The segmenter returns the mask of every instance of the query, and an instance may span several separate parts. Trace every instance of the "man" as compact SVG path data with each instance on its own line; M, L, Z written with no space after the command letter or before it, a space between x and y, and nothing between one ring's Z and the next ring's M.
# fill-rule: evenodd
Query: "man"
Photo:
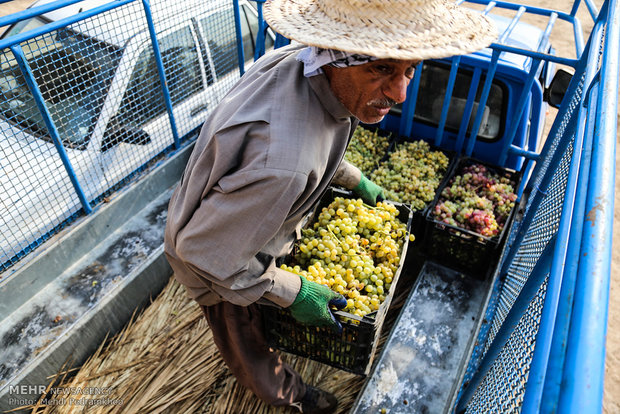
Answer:
M420 60L471 52L489 44L496 36L489 19L442 0L401 0L397 2L370 0L273 0L265 5L265 18L274 30L305 45L283 47L259 59L226 96L205 122L184 174L171 199L165 236L165 251L177 278L203 309L222 357L239 382L272 406L295 406L305 413L332 413L338 403L333 395L307 384L266 344L257 303L269 303L290 309L293 316L304 324L337 326L328 306L344 307L344 298L328 289L275 266L275 259L289 253L301 220L332 183L351 189L373 204L383 191L342 158L358 122L373 123L380 122L392 106L405 100L407 86Z

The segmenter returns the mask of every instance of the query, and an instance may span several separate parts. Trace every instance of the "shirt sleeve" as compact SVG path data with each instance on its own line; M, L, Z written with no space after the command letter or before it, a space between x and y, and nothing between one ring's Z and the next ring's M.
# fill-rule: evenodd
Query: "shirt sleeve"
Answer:
M283 306L289 306L294 300L300 287L299 276L275 267L274 257L266 257L260 254L261 248L277 235L298 193L302 177L281 170L245 171L227 176L203 199L187 224L178 234L176 240L176 254L192 272L210 282L210 288L231 303L244 306L256 301L267 292L275 291L270 299Z
M361 170L352 164L343 159L332 181L336 185L352 190L359 184L362 176Z

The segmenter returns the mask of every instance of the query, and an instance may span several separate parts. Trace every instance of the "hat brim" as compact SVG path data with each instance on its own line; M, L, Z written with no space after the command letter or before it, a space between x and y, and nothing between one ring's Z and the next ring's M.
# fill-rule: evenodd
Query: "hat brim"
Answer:
M371 15L366 16L362 19L337 20L330 17L319 8L315 2L306 0L270 0L265 4L264 13L265 19L272 29L288 38L310 46L314 46L373 56L379 58L389 58L407 60L419 60L440 58L471 53L489 46L498 36L495 26L489 18L475 11L447 2L440 7L432 6L415 8L409 13L402 12L389 20Z

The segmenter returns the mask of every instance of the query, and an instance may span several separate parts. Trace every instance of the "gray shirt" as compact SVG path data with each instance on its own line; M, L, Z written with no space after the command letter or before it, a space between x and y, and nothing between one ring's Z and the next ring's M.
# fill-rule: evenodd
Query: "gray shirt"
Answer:
M300 46L286 46L264 56L253 65L214 110L203 126L181 180L170 200L165 235L165 252L179 282L186 286L190 296L203 305L212 305L224 300L244 307L264 297L284 307L291 305L299 291L300 281L298 276L276 267L274 260L290 251L297 226L337 175L337 181L352 189L359 181L359 170L342 160L350 138L358 122L334 95L324 74L307 78L303 76L303 64L294 59Z

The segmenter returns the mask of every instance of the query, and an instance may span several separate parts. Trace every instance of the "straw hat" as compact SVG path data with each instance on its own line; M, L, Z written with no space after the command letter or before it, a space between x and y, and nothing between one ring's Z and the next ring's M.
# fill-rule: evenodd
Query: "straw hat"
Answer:
M286 37L307 45L339 50L382 58L391 58L407 60L422 60L470 53L486 47L497 38L497 31L490 19L475 11L458 6L451 1L441 0L269 0L265 5L264 15L267 22L273 29Z

